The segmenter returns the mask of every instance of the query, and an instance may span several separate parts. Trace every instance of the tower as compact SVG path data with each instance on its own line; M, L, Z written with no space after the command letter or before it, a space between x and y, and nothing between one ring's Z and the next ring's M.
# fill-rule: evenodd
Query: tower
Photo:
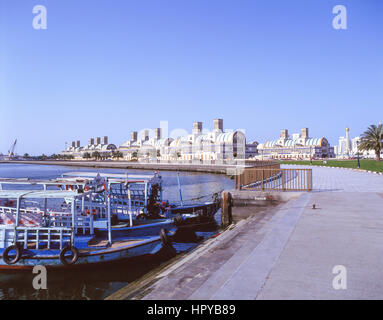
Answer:
M345 148L346 150L345 151L347 155L349 155L351 150L350 145L349 130L348 126L346 129L346 148Z
M202 122L194 122L193 125L193 134L201 134L202 132Z
M132 131L131 134L131 141L133 142L137 141L137 137L138 137L137 131Z
M143 130L141 134L142 134L142 141L146 141L149 140L149 130Z
M223 119L215 119L214 122L214 131L219 131L223 132Z
M301 131L301 138L307 140L309 137L308 128L302 128Z
M154 136L155 140L160 140L162 135L161 128L155 128L154 131Z
M282 131L281 129L281 133L280 137L283 141L284 140L288 139L288 131L287 129L283 129Z

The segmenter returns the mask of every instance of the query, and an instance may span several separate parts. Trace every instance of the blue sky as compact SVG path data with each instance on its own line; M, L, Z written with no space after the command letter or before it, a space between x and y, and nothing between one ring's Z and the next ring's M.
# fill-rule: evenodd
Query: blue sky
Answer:
M182 128L191 131L192 121L202 121L205 128L211 128L213 118L224 118L224 127L232 129L243 128L249 140L265 141L279 136L280 129L288 128L290 133L298 132L302 127L309 127L312 137L326 136L333 146L348 125L352 136L358 135L369 125L383 120L383 1L377 0L288 0L126 0L122 1L68 0L1 0L0 44L0 152L6 153L14 139L18 138L17 153L46 154L62 151L65 141L80 140L83 146L90 137L108 135L117 146L129 138L130 131L158 127L160 120L169 120L169 129ZM347 7L348 30L335 30L332 26L332 8L339 3ZM47 8L47 30L32 29L32 8L39 3Z

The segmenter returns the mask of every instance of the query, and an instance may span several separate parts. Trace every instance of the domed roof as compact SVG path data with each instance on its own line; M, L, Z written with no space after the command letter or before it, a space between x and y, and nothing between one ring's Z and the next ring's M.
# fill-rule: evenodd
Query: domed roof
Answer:
M218 143L233 143L233 140L235 132L224 132L226 133L221 133L217 136L216 141Z
M211 137L207 134L202 134L204 135L200 135L197 137L195 142L198 144L209 142L213 142L212 141Z
M321 146L322 144L322 142L323 138L312 138L308 139L305 143L306 146Z
M322 145L324 138L310 138L306 140L303 145L306 146L322 146ZM302 145L299 141L299 139L286 139L282 147L287 147L302 146ZM279 140L273 140L271 141L267 141L264 145L265 148L272 148L278 146L278 144L277 144Z
M173 140L172 138L164 138L157 140L155 143L155 147L157 148L169 146Z

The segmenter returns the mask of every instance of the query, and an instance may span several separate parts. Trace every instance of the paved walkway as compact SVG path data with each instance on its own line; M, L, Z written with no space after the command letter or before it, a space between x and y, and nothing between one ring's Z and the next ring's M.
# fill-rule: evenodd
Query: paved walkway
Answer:
M383 299L383 175L340 169L313 167L314 192L305 193L297 199L241 222L233 229L210 241L188 257L187 261L181 261L158 276L156 281L148 287L145 299L335 299ZM343 265L347 270L346 289L335 290L333 286L333 267ZM317 209L311 209L314 203Z
M282 168L313 168L313 190L316 191L347 192L383 192L383 176L378 174L339 168L331 168L312 166L281 165Z
M310 194L309 203L316 203L319 209L313 210L309 207L305 207L296 227L275 265L271 268L261 291L257 296L258 299L383 299L383 193L352 192L334 193L324 192ZM347 290L334 290L332 283L336 275L331 272L336 265L343 265L347 271Z

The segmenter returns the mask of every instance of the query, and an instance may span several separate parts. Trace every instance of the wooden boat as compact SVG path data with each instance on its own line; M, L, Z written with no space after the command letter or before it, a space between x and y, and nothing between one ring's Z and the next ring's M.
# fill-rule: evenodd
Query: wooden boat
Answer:
M173 219L178 225L198 222L200 223L209 222L213 219L215 214L219 209L219 203L218 194L214 201L184 203L182 199L181 185L179 175L177 175L180 198L179 203L169 203L169 201L163 201L163 197L162 178L157 172L153 175L130 175L87 172L71 172L62 175L74 179L81 179L88 178L101 179L106 179L105 187L106 193L110 195L112 204L116 209L113 214L119 222L129 221L133 224L137 224L146 223L151 220L158 222L162 219ZM132 213L129 215L125 214L128 212Z
M0 199L14 200L15 206L0 206L0 213L9 217L10 223L0 225L0 269L11 270L27 269L32 268L36 265L41 265L51 268L61 268L71 266L82 267L130 258L155 254L164 246L170 246L170 237L176 229L168 231L162 228L160 234L147 236L129 236L123 235L119 236L112 234L111 221L111 206L109 197L106 206L106 218L97 220L91 215L86 215L84 210L85 206L85 198L92 195L92 191L80 193L76 191L38 190L0 190ZM71 206L63 211L49 210L48 202L53 207L63 199L71 199ZM33 199L42 204L42 210L23 208L24 201ZM107 234L96 234L97 224L104 226L107 230Z
M50 180L16 179L0 179L0 190L5 188L9 190L9 186L31 189L73 191L79 194L84 194L84 202L76 204L76 210L81 210L86 216L93 215L95 234L100 235L108 233L104 222L107 216L106 207L107 201L110 201L111 218L111 231L116 236L122 235L129 236L145 236L158 235L162 228L169 230L175 228L173 219L162 217L154 219L145 213L145 200L136 199L129 202L129 192L122 193L126 188L124 184L126 181L111 179L106 179L98 174L94 174L89 177L64 177ZM72 199L67 197L61 206L61 209L70 210ZM138 180L136 176L129 179L130 183L146 183L146 180ZM46 215L51 215L55 214L48 211ZM9 200L11 202L15 203L15 201ZM147 186L145 189L150 190Z

